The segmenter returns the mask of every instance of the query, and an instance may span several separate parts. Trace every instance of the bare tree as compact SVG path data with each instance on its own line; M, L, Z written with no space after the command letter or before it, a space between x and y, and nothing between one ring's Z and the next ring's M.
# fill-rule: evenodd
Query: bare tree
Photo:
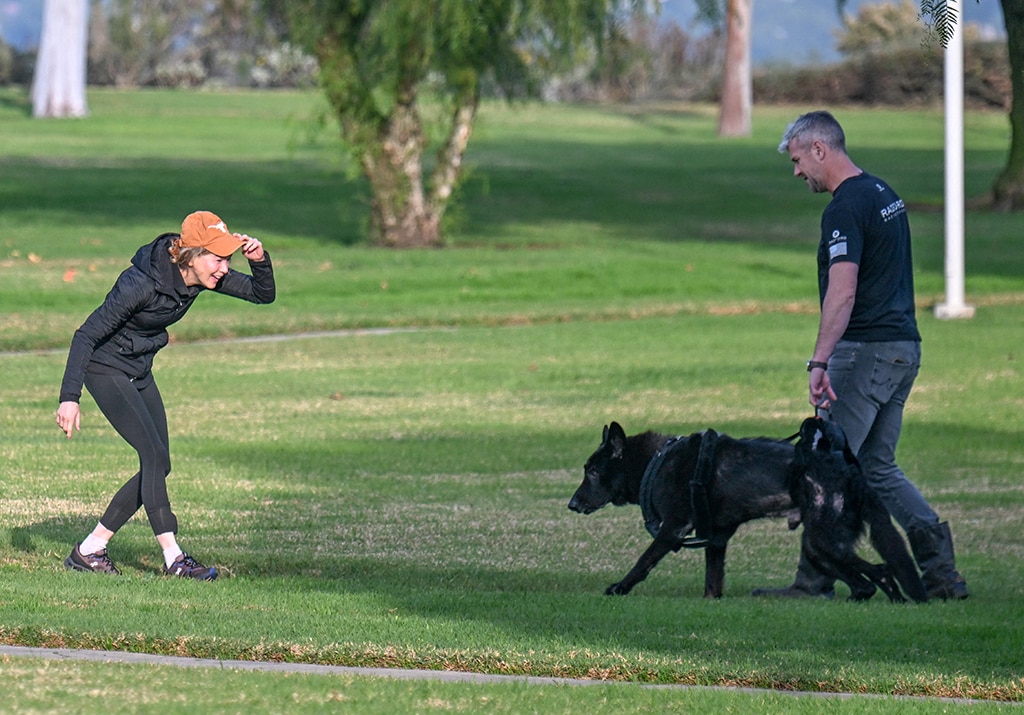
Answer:
M718 129L719 136L749 136L751 132L752 94L751 53L751 35L753 0L728 0L726 15L726 51L723 69L723 80Z
M751 130L752 96L751 48L753 9L753 0L696 0L699 18L719 28L724 22L726 35L726 47L722 71L723 76L719 109L719 122L718 131L720 136L747 136Z
M88 11L88 0L45 0L41 38L31 93L34 117L81 117L88 113L85 90Z

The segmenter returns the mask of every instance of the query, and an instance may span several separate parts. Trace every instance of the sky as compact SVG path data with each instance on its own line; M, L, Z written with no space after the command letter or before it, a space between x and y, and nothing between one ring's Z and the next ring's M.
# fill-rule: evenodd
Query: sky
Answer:
M37 47L42 18L43 0L0 0L0 34L6 43L20 50Z
M795 66L835 62L840 58L835 49L835 32L841 27L834 0L753 0L754 36L752 46L752 60L755 65L780 64ZM44 0L0 0L0 34L7 43L20 50L34 49L38 44ZM980 24L984 36L1005 36L1002 14L998 0L960 0L966 22ZM705 30L692 24L696 3L692 0L662 0L662 14L693 34L702 35ZM853 14L862 4L877 3L881 0L847 0L847 12Z
M798 66L839 61L840 56L835 49L835 33L842 27L835 0L753 0L753 35L751 53L754 66L769 64ZM958 0L958 5L963 10L965 22L981 26L983 37L1006 37L999 0ZM704 34L692 25L696 4L693 0L662 0L662 15L674 20L690 33ZM882 0L847 0L845 12L854 16L861 5L881 4ZM896 4L900 0L888 0Z

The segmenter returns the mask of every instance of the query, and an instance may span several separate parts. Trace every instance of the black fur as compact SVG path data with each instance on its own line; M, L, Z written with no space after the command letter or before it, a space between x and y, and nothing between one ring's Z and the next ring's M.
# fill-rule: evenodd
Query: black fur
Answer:
M802 506L811 481L823 482L835 457L832 449L805 449L798 460L796 447L787 441L762 438L737 439L719 434L713 468L706 489L711 518L711 538L705 549L705 598L722 596L726 545L741 524L754 519L773 516L790 516L791 529L796 527L796 510L813 525L804 529L803 546L816 563L825 563L829 573L849 584L855 598L869 598L877 582L892 600L903 600L885 566L873 566L856 557L854 549L866 519L872 525L872 543L886 559L895 560L900 583L915 600L924 589L901 538L890 522L888 512L865 485L851 501L859 508L830 509L837 501L812 502L811 508ZM608 595L624 595L641 582L667 553L681 549L685 538L694 528L690 484L696 470L702 433L695 433L674 442L649 485L649 508L659 523L654 540L625 577L605 590ZM601 444L586 462L584 479L567 506L572 510L587 515L611 503L618 506L640 503L641 481L648 465L671 438L651 431L629 437L616 422L605 427ZM852 468L845 463L840 481L864 483L859 467ZM906 562L899 562L895 544L886 532L883 522L894 532ZM841 484L827 481L833 495ZM813 478L800 480L797 475L809 475Z
M921 602L928 600L925 589L903 539L892 523L889 513L874 490L869 487L857 460L847 444L845 436L837 423L811 417L803 422L795 448L794 473L791 492L794 502L798 504L803 525L802 548L811 563L823 573L845 582L851 589L851 601L871 598L877 585L893 601L904 601L897 582L911 599ZM870 543L883 558L885 564L871 564L855 553L856 542L864 534L865 524L870 525Z

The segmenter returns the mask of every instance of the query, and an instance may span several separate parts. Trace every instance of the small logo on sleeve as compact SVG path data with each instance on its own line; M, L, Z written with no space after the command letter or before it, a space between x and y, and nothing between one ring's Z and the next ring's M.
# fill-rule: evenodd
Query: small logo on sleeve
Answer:
M830 260L835 260L837 257L846 256L848 252L847 247L847 237L838 230L833 230L831 237L828 244L828 248Z

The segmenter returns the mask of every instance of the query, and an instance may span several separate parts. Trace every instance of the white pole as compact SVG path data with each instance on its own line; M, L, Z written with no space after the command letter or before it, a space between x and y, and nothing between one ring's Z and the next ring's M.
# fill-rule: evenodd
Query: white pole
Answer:
M975 308L964 303L964 186L963 97L963 19L961 11L951 4L948 11L957 15L953 20L954 28L945 51L944 72L945 136L945 260L946 302L935 306L935 316L941 319L974 317Z

